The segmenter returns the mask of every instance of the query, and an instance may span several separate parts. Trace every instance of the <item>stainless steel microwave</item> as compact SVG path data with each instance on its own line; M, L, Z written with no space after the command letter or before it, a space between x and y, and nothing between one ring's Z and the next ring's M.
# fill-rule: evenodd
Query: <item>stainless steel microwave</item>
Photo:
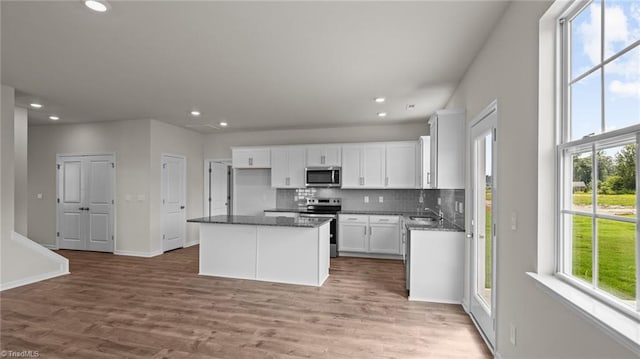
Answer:
M305 170L305 183L306 187L341 187L341 167L306 167Z

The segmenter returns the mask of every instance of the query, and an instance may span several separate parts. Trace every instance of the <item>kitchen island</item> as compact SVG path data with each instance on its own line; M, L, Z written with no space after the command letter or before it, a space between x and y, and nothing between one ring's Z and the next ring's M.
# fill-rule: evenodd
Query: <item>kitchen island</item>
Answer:
M191 219L187 222L200 223L199 274L205 275L295 284L315 286L321 286L328 276L329 266L329 252L330 220L322 218L297 218L254 216L227 216L223 215Z

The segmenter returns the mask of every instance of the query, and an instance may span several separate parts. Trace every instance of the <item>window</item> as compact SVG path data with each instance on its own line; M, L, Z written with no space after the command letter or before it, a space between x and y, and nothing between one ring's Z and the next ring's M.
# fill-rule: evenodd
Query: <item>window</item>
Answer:
M640 136L640 1L618 0L599 0L589 2L567 14L559 21L562 32L561 98L559 111L561 115L560 134L556 153L558 157L559 223L557 269L558 275L587 292L638 318L640 311L640 303L638 299L640 271L638 260L640 251L637 189L638 185Z

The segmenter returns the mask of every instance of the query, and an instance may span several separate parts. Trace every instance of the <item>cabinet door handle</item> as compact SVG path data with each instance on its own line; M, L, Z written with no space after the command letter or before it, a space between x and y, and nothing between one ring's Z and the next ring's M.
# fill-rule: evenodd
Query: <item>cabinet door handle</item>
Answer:
M431 179L430 172L427 172L427 184L431 184Z
M366 237L367 233L367 228L365 225L364 230L364 234Z
M387 176L385 179L385 186L388 186L389 184L389 179Z
M379 221L383 222L387 222L390 220L388 219L379 219Z
M321 164L325 164L325 157L323 154L321 157Z
M249 165L252 166L253 166L253 159L251 156L249 159Z

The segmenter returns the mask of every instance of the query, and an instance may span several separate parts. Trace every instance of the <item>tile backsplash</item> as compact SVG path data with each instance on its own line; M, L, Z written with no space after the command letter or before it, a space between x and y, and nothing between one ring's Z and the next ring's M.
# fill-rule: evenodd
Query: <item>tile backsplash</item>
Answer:
M356 189L307 188L303 189L277 189L276 204L278 208L293 208L306 205L306 198L321 197L334 197L342 199L342 208L346 210L385 211L415 212L427 213L426 207L436 212L442 209L444 217L460 226L464 226L464 215L465 191L461 189L450 190L445 189ZM365 197L368 197L368 203L365 203ZM382 202L379 201L382 196Z

